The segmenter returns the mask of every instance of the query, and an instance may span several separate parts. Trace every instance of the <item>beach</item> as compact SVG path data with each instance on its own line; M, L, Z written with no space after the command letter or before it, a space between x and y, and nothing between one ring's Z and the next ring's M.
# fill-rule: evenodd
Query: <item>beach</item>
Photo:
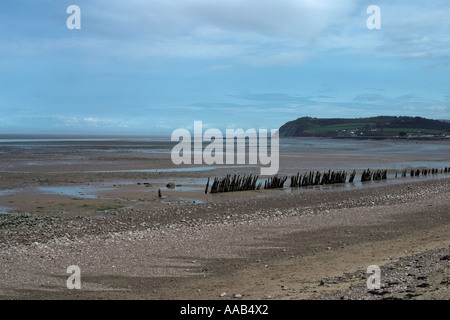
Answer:
M341 170L388 169L388 179L382 181L360 182L307 187L260 190L212 194L204 192L207 178L222 177L228 174L258 174L259 168L252 166L203 166L177 167L170 162L170 143L158 140L98 140L5 142L1 144L0 223L0 299L116 299L187 300L268 299L283 300L312 299L450 299L448 287L450 258L449 223L450 201L450 175L445 173L418 177L394 177L404 169L449 167L449 142L381 141L359 142L323 140L286 140L280 148L280 175L290 175L311 170ZM373 265L381 267L381 289L367 289L367 268ZM81 269L81 289L69 289L66 284L69 274L67 268L75 265Z

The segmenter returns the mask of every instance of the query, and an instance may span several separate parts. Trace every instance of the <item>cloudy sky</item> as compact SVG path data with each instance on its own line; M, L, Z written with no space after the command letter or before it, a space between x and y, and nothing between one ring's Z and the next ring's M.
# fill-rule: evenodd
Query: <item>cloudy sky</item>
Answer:
M446 0L372 0L57 0L1 0L0 5L0 133L82 133L169 134L176 128L192 128L194 120L203 121L204 127L217 128L278 128L286 122L303 116L324 117L359 117L383 115L420 116L437 119L450 119L450 2ZM368 30L366 23L368 18L367 7L374 4L381 8L381 30ZM81 10L81 29L69 30L65 22L72 15L65 12L70 5L78 5Z

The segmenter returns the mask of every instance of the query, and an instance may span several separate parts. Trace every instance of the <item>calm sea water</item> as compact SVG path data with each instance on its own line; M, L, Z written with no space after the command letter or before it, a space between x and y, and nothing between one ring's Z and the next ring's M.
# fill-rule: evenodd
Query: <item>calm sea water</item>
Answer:
M436 168L450 167L450 139L434 141L394 140L351 140L312 138L292 138L288 139L280 139L280 173L293 174L297 171L308 170L346 170L370 168L380 168L394 169L431 167ZM174 170L170 158L170 153L177 142L170 141L170 137L157 136L141 137L75 137L15 136L0 136L0 171L13 171L19 164L21 168L28 167L56 164L70 167L79 164L88 163L94 154L98 159L103 153L106 159L113 155L130 155L152 157L151 154L160 154L167 159L167 170ZM214 169L205 165L196 168L187 166L175 169L181 171L190 171L194 172ZM130 163L130 167L123 170L136 170ZM150 167L141 170L155 170ZM205 141L204 147L210 143Z

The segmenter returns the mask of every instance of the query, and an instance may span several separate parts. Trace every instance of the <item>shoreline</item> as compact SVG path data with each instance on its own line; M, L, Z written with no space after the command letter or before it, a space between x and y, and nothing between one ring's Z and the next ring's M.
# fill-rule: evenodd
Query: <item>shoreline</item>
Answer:
M256 174L260 169L247 167L217 168L206 171L146 172L110 172L121 170L143 170L173 167L169 154L156 152L168 147L166 143L150 144L144 141L57 143L27 143L5 146L0 163L0 212L17 211L0 216L0 299L150 299L154 300L233 299L235 293L246 299L419 299L424 298L449 299L447 282L448 260L441 260L449 246L450 174L392 178L394 173L406 169L448 168L449 145L438 142L425 143L407 142L337 142L330 140L305 139L285 141L280 158L280 177L334 169L359 172L355 182L291 188L286 183L283 189L259 190L204 194L207 178ZM364 289L367 266L380 265L383 274L388 275L380 294L369 293ZM80 266L82 290L69 290L66 286L67 268L73 265ZM386 180L359 182L359 174L368 168L388 170ZM410 267L412 276L397 274ZM417 268L416 259L423 267Z
M326 299L336 297L359 298L353 294L330 294L331 288L320 284L331 282L346 283L345 274L355 273L371 255L374 262L386 264L393 255L397 260L408 253L421 254L449 249L450 178L443 178L349 190L339 190L292 194L274 194L261 198L243 198L214 203L189 204L149 210L129 209L106 212L101 217L73 216L12 215L7 218L2 215L0 234L2 241L0 274L3 281L0 287L0 298L8 299L221 299L219 291L230 292L222 298L231 298L231 290L238 291L236 282L243 281L240 294L246 299ZM83 290L65 289L65 267L79 263L82 271ZM449 298L448 284L441 284L438 298ZM381 246L381 252L370 249L369 238ZM316 260L316 274L303 265ZM279 281L288 281L287 277L295 283L293 291ZM340 256L355 263L339 267ZM339 265L335 271L323 265L325 261ZM370 298L388 298L389 294L369 294ZM419 298L425 294L408 297L403 292L393 297ZM331 277L343 277L341 281L325 280ZM447 264L440 272L449 272ZM422 243L413 244L420 236ZM32 274L39 274L41 278L35 279ZM292 280L295 273L300 280ZM295 239L308 239L303 243Z

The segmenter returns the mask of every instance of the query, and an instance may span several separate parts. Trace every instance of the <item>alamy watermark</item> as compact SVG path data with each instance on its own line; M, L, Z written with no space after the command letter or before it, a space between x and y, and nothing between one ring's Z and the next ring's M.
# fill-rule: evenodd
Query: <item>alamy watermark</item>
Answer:
M81 270L79 266L75 265L72 265L68 267L66 272L70 274L71 274L68 278L66 282L66 285L68 289L81 289Z
M79 6L75 5L71 5L66 8L66 13L71 15L66 19L66 25L69 30L81 30L81 10ZM376 29L377 30L381 29L381 8L377 5L371 5L366 9L366 13L371 15L366 21L366 25L368 29L372 30Z
M368 29L373 30L377 30L381 29L381 10L379 6L375 5L372 5L367 8L366 13L371 15L366 21L366 25Z
M278 173L279 167L279 133L278 129L270 129L270 139L268 139L268 129L259 129L258 133L255 129L226 129L225 135L218 129L210 128L203 132L203 126L202 121L194 121L194 130L193 135L186 129L176 129L172 134L171 141L180 141L171 151L171 158L173 163L177 165L184 164L204 164L208 165L221 164L246 164L261 165L260 172L261 175L274 175ZM203 142L209 143L203 150ZM247 157L247 148L249 151Z
M381 270L379 266L375 265L370 265L367 269L366 273L373 274L367 278L367 287L369 290L380 289L381 287Z
M81 10L79 6L75 5L69 5L71 6L67 7L66 13L71 15L67 18L66 23L67 28L70 30L74 30L74 29L78 30L81 29Z

